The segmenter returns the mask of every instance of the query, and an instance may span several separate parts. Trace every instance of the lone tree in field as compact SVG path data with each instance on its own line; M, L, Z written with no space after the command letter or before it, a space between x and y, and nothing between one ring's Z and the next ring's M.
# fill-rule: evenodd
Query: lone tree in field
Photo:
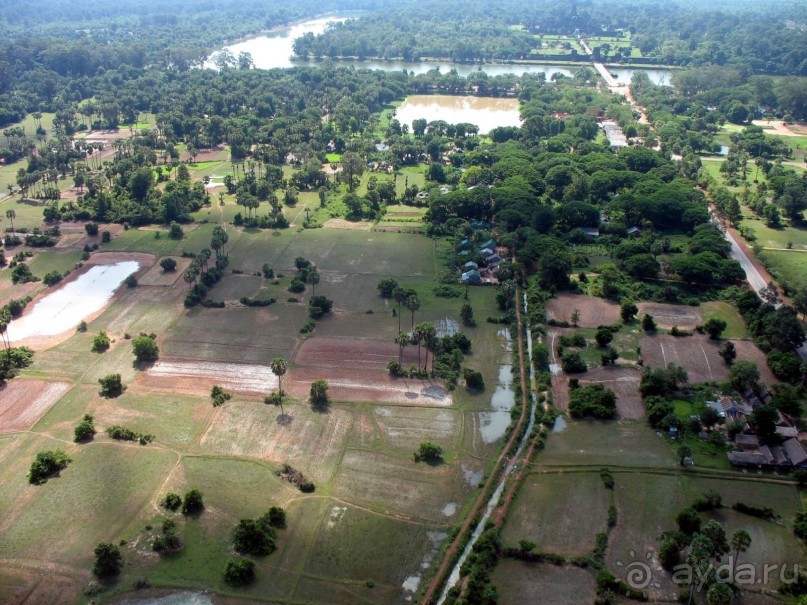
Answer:
M203 497L201 492L196 489L192 489L185 494L182 504L182 513L186 515L195 514L201 512L204 508Z
M634 319L639 310L633 301L629 299L623 299L620 306L620 313L622 320L626 323Z
M251 559L245 558L231 558L227 563L224 574L224 580L228 585L236 587L246 585L252 582L255 577L255 563Z
M163 271L167 273L175 271L177 264L175 259L168 257L164 258L160 261L160 265Z
M16 217L16 213L14 209L10 209L6 211L6 216L9 220L11 224L11 231L14 232L14 228L13 221Z
M285 374L287 370L287 364L286 360L281 357L276 357L271 361L270 366L271 370L278 379L278 390L280 401L282 402L283 391L282 386L282 379Z
M427 462L441 460L443 453L443 448L430 442L422 442L415 453L414 456L416 462L422 460Z
M132 344L133 348L133 352L138 362L149 362L156 361L159 357L159 348L156 342L156 336L152 334L149 335L141 333L137 338L133 339Z
M54 450L52 451L44 451L38 453L35 460L31 465L28 477L29 483L35 485L40 485L46 482L50 477L55 476L69 464L71 460L63 450Z
M101 578L119 575L123 565L123 558L119 547L110 543L99 543L94 550L95 558L96 556L93 572L97 577Z
M99 395L106 398L115 398L121 395L124 389L122 382L121 375L117 373L109 374L99 379L98 381L101 387Z
M727 322L716 318L711 318L705 322L703 329L709 336L713 340L719 339L723 332L727 327Z
M329 401L328 392L328 384L326 380L321 379L312 382L310 389L311 404L322 406L327 405Z
M310 266L304 271L305 283L312 286L312 297L316 297L316 286L320 281L320 275L315 266Z

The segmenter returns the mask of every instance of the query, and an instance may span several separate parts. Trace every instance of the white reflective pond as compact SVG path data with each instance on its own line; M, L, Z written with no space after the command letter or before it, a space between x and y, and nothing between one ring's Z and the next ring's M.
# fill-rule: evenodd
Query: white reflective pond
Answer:
M86 273L43 298L33 306L32 310L10 324L8 328L8 336L10 341L14 342L34 337L53 336L75 328L80 322L103 308L124 280L139 269L139 263L135 261L126 261L113 264L92 266Z
M407 123L412 129L412 122L417 119L425 119L430 122L436 120L443 120L450 124L469 123L478 126L480 134L486 134L495 128L505 126L520 126L519 104L517 99L484 97L443 95L414 95L407 98L396 110L395 116L402 124Z

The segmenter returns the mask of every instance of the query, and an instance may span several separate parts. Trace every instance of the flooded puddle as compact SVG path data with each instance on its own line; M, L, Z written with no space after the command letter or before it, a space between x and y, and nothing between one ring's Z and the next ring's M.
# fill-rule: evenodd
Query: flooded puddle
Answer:
M447 517L451 517L456 513L457 509L457 503L451 502L444 506L442 510L442 514Z
M128 599L121 602L121 605L213 605L213 602L209 596L200 593L182 592L159 597L140 599Z
M427 571L431 566L436 556L441 545L447 536L447 533L436 531L428 531L427 536L430 544L428 549L421 560L420 568ZM412 575L407 576L401 586L405 594L404 597L407 602L412 602L414 594L418 589L422 580L422 574L419 572Z
M11 342L39 336L53 336L76 328L80 322L104 307L124 280L139 269L140 265L135 261L126 261L113 264L92 266L86 273L52 293L46 296L34 305L31 312L12 322L8 328L8 336Z
M484 471L471 468L461 465L462 473L463 471L464 478L470 487L474 488L481 484L484 477Z
M487 444L492 443L504 436L507 428L511 422L511 411L515 404L515 396L512 386L513 380L511 364L503 364L499 369L498 384L491 398L491 405L493 411L480 413L480 434L483 442Z
M554 423L552 431L554 433L559 433L563 431L567 428L567 422L563 416L557 416Z
M498 127L509 126L521 126L518 99L442 95L414 95L409 97L396 109L395 116L402 124L406 123L412 128L412 122L417 119L425 119L429 121L442 120L450 124L469 123L478 126L480 134L485 134Z

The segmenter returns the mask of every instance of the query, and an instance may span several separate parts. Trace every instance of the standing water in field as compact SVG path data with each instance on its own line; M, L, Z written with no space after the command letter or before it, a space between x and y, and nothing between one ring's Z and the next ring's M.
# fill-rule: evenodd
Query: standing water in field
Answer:
M123 601L121 605L213 605L213 602L209 596L199 593L183 592L165 595L161 597L127 600Z
M85 273L56 291L46 296L34 305L33 310L10 324L8 328L8 339L13 342L34 337L53 336L75 328L80 322L101 309L107 304L115 291L126 278L137 271L140 265L135 261L126 261L113 264L93 266Z

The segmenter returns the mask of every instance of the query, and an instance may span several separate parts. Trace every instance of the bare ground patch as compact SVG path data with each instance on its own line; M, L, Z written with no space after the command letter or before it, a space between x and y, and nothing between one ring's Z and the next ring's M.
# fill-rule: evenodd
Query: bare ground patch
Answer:
M407 408L399 406L378 406L373 409L375 419L382 432L382 437L389 446L408 451L415 451L420 443L424 441L430 441L446 448L452 448L461 431L462 425L462 415L452 410L421 408Z
M691 306L660 303L641 302L637 304L641 314L648 314L652 315L658 325L664 328L670 329L675 326L684 329L692 329L703 321L702 314L700 308Z
M319 482L328 481L335 468L343 445L353 421L353 413L332 408L326 413L313 412L305 406L287 406L281 419L279 408L256 403L231 401L223 406L200 441L200 445L207 451L230 456L247 456L267 460L277 464L287 463Z
M450 406L452 402L451 394L440 384L431 380L426 380L390 377L386 371L374 370L351 370L333 367L303 367L292 370L284 390L296 397L304 398L308 396L311 382L318 379L326 379L329 385L329 395L333 400L359 402L379 402L403 405L432 406Z
M0 391L0 432L16 432L30 429L70 388L70 384L62 382L54 382L39 380L30 380L18 378L11 381Z
M393 342L365 339L335 338L314 337L307 340L302 344L295 358L295 364L299 366L340 367L351 369L372 369L386 371L387 364L392 360L398 360L399 352L399 346ZM408 346L404 350L403 365L418 364L417 347Z
M146 387L174 392L207 393L217 384L227 390L245 394L265 394L278 389L278 382L270 367L261 365L195 361L176 359L161 359L137 378L138 383Z
M592 384L602 384L607 388L613 391L617 397L617 413L621 418L632 419L639 419L644 417L645 411L639 391L640 373L638 369L632 368L606 367L599 367L580 374L576 374L572 377L579 379L581 387ZM568 385L569 375L562 373L553 378L553 389L555 406L563 410L567 410L569 406L569 389Z
M323 225L324 228L329 229L355 230L358 231L370 231L372 227L372 223L366 222L362 222L348 221L344 219L337 218L333 218L326 221Z
M551 603L555 605L576 605L593 602L596 596L596 588L593 576L585 570L572 566L564 567L547 564L535 564L510 559L506 559L498 564L492 574L492 581L498 590L499 602L503 605L520 605L531 602ZM536 600L532 600L527 595L532 595Z
M687 373L690 383L725 381L728 377L728 367L718 353L720 341L714 341L703 335L694 335L686 337L676 337L664 334L645 337L640 341L642 359L646 367L663 368L673 365L681 366Z
M620 321L619 305L609 300L582 295L562 293L547 301L547 312L548 318L558 321L566 321L570 323L575 310L579 311L580 318L577 324L581 327L596 327L600 325L610 325Z

